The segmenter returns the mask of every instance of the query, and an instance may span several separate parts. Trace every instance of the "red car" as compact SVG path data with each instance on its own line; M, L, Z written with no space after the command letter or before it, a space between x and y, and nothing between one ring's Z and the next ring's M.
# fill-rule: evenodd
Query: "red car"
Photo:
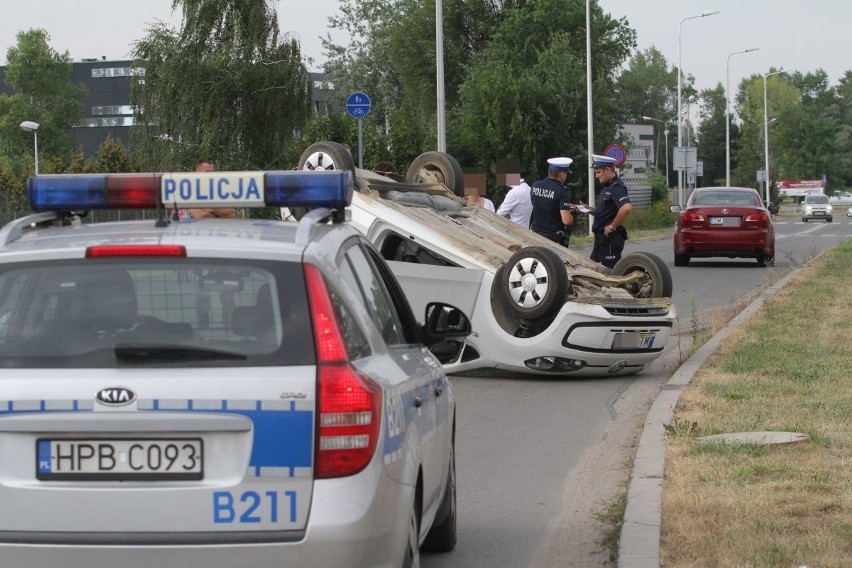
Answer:
M694 189L684 207L673 205L670 210L678 215L674 235L674 266L687 266L692 257L755 258L759 264L766 266L774 262L775 236L770 212L764 205L758 192L751 188L725 187L706 187Z

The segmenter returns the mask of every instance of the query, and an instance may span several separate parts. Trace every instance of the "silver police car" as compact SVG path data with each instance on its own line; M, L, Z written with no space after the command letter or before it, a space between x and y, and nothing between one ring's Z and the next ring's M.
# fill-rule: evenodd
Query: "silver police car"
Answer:
M353 192L349 172L221 172L198 174L55 175L30 178L26 191L35 213L0 229L0 504L0 565L81 568L347 566L418 567L420 547L445 552L456 544L455 400L439 360L428 347L469 333L468 318L448 304L430 304L422 326L415 319L397 281L369 242L345 221L344 212ZM286 203L315 208L298 223L240 219L168 220L167 208L281 206ZM152 220L82 223L81 211L116 208L155 210Z

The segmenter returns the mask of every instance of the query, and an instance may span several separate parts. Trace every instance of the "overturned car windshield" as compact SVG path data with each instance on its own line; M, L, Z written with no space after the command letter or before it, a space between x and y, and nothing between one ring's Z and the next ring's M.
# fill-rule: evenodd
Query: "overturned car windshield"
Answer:
M309 317L301 263L198 259L143 258L83 259L74 261L8 264L0 271L0 366L8 368L106 368L136 366L240 366L309 365L314 363L312 335L308 333Z

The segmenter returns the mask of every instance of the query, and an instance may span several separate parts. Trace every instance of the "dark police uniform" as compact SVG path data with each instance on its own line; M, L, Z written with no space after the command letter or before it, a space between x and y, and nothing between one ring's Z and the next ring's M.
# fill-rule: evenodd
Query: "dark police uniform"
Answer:
M594 235L594 244L590 259L610 268L613 268L620 258L627 238L627 233L624 227L620 226L608 236L604 236L604 229L614 221L618 210L621 206L630 202L627 189L621 178L616 175L603 186L596 200L594 221L592 227L592 231Z
M570 227L564 227L560 211L571 209L571 191L557 180L552 178L545 178L534 183L531 188L532 216L530 229L550 240L567 246L568 238L570 234ZM566 233L561 240L558 233Z

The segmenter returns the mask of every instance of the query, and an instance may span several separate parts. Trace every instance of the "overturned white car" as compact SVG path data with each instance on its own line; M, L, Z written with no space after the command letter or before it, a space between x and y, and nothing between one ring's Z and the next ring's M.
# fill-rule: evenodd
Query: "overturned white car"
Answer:
M417 158L402 179L356 168L348 150L335 142L321 142L311 145L301 156L299 169L349 169L356 178L350 220L372 242L390 264L416 313L422 312L429 301L449 301L470 316L473 331L463 343L451 342L433 350L450 373L481 371L488 369L551 375L602 376L636 374L663 352L671 334L676 315L671 299L672 283L669 269L658 256L642 253L627 254L612 271L482 208L467 203L461 196L464 190L463 172L457 161L446 153L428 152Z

